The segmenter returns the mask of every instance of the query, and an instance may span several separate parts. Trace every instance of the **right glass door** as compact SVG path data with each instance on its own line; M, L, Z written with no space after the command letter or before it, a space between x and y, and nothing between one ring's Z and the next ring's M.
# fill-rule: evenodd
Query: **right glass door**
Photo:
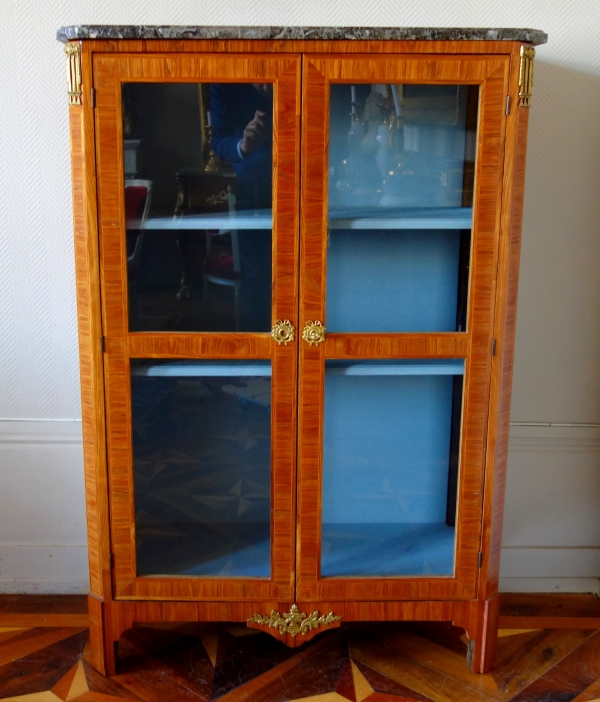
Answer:
M306 57L304 71L301 310L300 401L297 594L300 601L475 597L481 531L485 436L489 382L495 260L500 217L504 116L508 61L503 57L383 58L355 57Z

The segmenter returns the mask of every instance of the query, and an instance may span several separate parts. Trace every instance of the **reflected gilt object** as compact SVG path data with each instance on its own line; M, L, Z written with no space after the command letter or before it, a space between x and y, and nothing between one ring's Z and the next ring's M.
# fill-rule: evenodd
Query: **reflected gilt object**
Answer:
M287 346L288 343L294 341L295 337L295 329L289 320L276 320L272 328L271 335L278 345L282 344Z
M225 190L220 191L220 192L207 197L206 200L207 204L211 205L215 205L228 202L229 193Z
M202 150L202 162L204 171L211 173L232 172L232 168L218 158L215 154L212 148L212 127L210 115L210 85L202 82L199 86L199 97L200 127Z
M123 136L125 140L129 139L133 137L133 119L129 84L124 83L122 87L122 118Z
M522 46L520 50L521 59L520 62L519 87L519 106L529 107L533 83L533 60L535 56L535 49L531 47L526 47Z
M173 219L176 220L182 217L183 211L183 207L185 200L185 192L184 185L181 180L182 179L177 179L177 195L176 202L174 210Z
M310 615L300 612L298 607L294 604L287 613L282 616L273 609L269 615L263 615L256 613L251 618L247 620L250 623L254 623L276 629L281 635L290 634L293 638L298 634L305 635L312 630L319 628L341 620L341 616L334 615L333 612L321 616L317 610Z
M130 89L130 84L123 82L121 95L122 105L122 122L123 144L124 170L126 179L135 178L138 172L138 154L142 140L138 138L134 138L134 131L132 101Z
M376 150L379 132L379 127L384 124L384 109L386 102L384 96L379 92L374 91L370 94L365 103L364 116L363 120L367 131L361 142L361 148L363 152L367 153Z
M320 321L307 321L303 332L302 337L310 346L314 345L318 345L325 340L325 328Z
M81 97L82 93L81 86L82 82L81 75L81 48L79 44L68 44L64 47L64 51L67 58L67 78L69 105L82 105Z

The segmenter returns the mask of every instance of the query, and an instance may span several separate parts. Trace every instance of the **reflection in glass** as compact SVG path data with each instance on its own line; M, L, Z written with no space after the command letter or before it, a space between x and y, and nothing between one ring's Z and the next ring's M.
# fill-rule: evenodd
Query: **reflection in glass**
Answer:
M342 576L452 576L454 567L456 493L464 364L463 360L395 360L391 361L327 361L325 372L325 399L323 463L321 576L325 577Z
M465 331L470 254L478 98L477 86L439 85L361 85L335 84L331 86L329 160L329 244L327 266L327 329L337 332L402 332Z
M270 331L271 322L273 94L272 84L230 83L195 84L157 83L124 83L122 92L123 120L129 323L130 331ZM133 181L149 184L144 192L129 187Z
M271 367L269 361L160 361L132 359L131 374L137 576L177 575L217 577L270 577L270 455Z

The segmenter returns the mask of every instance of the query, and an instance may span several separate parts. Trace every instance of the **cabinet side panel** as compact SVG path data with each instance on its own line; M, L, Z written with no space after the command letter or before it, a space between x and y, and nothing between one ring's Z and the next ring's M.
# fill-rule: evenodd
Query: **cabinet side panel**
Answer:
M485 557L480 596L484 599L489 599L497 593L498 587L508 445L513 367L522 219L524 194L526 154L529 107L515 107L518 103L517 91L519 58L515 52L511 69L511 94L513 113L507 121L507 135L505 160L502 229L498 263L494 334L497 341L497 351L493 363L488 436L482 549Z
M90 577L90 592L98 598L110 597L108 522L104 417L104 400L102 359L100 345L101 328L95 170L93 110L84 94L83 105L69 106L73 202L75 261L80 363L81 400ZM91 58L83 46L82 51L82 66L83 84L88 96L91 83Z

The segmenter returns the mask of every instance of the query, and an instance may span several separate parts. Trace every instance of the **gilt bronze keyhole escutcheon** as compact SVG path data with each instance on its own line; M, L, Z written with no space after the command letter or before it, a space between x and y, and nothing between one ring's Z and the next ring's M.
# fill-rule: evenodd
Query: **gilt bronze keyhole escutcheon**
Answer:
M277 320L274 324L271 333L272 338L277 341L278 346L282 344L286 345L295 339L295 329L289 320Z
M307 321L303 331L302 338L310 345L318 345L325 340L325 328L320 321Z

